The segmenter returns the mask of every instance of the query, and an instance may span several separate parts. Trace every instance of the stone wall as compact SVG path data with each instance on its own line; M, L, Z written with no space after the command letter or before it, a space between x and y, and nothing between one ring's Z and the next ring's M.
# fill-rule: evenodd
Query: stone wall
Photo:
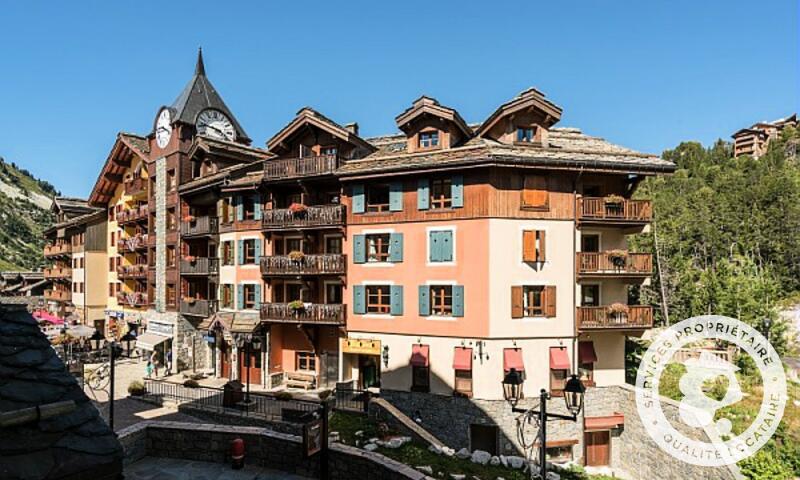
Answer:
M119 438L126 452L125 465L130 464L146 456L174 458L219 463L230 463L230 442L237 437L245 441L245 463L252 464L317 479L319 472L319 454L311 458L303 457L300 437L252 427L235 427L206 424L190 424L175 422L146 421L119 431ZM425 480L430 478L422 473L374 452L369 452L337 443L330 446L329 467L331 480L350 480L356 478L377 478L389 480Z

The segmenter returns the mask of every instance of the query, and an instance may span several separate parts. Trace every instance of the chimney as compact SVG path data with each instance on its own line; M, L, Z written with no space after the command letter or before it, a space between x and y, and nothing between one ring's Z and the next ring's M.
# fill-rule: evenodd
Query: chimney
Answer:
M354 135L358 136L359 132L359 127L358 123L354 122L352 122L345 125L344 124L344 128Z

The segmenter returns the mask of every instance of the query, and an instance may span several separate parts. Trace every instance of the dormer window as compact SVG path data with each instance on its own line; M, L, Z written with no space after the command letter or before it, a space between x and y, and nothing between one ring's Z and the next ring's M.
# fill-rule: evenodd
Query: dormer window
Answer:
M536 127L517 127L517 133L516 142L527 142L529 143L534 141L536 132Z
M419 133L419 149L426 149L435 148L439 146L439 130L433 131L425 131Z

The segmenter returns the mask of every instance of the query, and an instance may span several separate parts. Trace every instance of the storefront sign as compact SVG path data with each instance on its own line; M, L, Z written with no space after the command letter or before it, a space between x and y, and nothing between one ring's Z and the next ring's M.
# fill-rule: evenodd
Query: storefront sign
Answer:
M347 338L342 341L342 352L345 353L356 354L377 355L381 355L381 341L373 339L365 339Z
M147 332L154 333L170 337L174 336L173 335L173 326L170 324L166 324L155 322L150 320L147 325Z
M303 439L304 453L306 457L310 457L319 452L322 447L322 418L318 418L308 423L304 424L303 429Z
M109 310L105 310L104 312L105 316L112 318L124 318L124 312L120 311Z

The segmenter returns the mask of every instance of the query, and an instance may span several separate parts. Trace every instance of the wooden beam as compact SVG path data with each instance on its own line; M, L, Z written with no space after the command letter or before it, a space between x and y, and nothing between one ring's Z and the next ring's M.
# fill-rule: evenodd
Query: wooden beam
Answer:
M111 182L117 183L121 183L123 179L123 175L121 174L105 173L104 177Z

